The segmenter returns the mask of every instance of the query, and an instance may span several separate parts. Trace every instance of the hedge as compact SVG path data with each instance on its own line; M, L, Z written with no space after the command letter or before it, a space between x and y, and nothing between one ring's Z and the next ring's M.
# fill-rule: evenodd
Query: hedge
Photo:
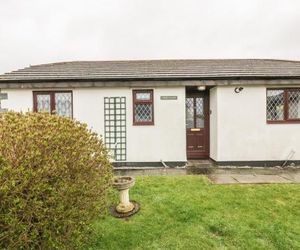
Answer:
M89 130L86 125L73 120L43 113L18 113L11 112L0 115L0 183L0 248L11 249L71 249L80 247L86 240L92 221L105 212L107 204L107 194L111 183L112 173L107 152L101 138Z

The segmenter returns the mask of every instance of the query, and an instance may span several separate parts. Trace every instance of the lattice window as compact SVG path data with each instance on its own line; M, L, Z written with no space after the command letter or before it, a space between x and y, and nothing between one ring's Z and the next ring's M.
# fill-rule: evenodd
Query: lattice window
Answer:
M48 94L39 94L36 99L37 105L37 111L40 112L49 112L49 113L51 112L50 99L50 95Z
M194 128L194 98L192 98L188 97L187 99L186 97L186 128Z
M140 122L147 122L152 121L152 105L150 104L136 104L135 109L135 121L139 123Z
M284 120L284 91L282 90L268 90L267 93L267 120L273 121L280 120Z
M33 92L34 101L34 105L33 110L36 112L48 112L52 114L57 114L61 116L72 118L72 112L73 114L72 107L72 92L70 91L40 91L36 92Z
M202 97L187 97L186 100L186 128L204 128L204 123L205 119L204 112L204 98Z
M267 121L271 123L274 122L300 122L300 89L267 89Z
M105 128L105 143L107 147L112 153L116 161L126 161L126 97L104 97L104 112L105 118L104 116Z
M204 99L201 97L197 98L196 99L196 127L199 128L203 128L204 126Z
M300 119L300 90L289 90L288 93L288 118L291 119Z
M71 93L67 92L68 93L55 93L55 110L58 115L71 118L72 116L72 97Z
M154 120L153 99L153 90L134 90L133 93L133 124L136 125L152 125L154 124Z

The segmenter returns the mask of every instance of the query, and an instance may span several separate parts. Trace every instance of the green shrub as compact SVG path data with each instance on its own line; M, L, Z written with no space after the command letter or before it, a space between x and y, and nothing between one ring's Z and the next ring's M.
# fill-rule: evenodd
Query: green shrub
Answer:
M0 248L17 249L68 249L75 248L85 241L89 231L91 221L106 210L107 196L111 181L112 173L106 150L100 138L94 133L87 129L85 125L67 118L39 113L18 113L10 112L0 116Z

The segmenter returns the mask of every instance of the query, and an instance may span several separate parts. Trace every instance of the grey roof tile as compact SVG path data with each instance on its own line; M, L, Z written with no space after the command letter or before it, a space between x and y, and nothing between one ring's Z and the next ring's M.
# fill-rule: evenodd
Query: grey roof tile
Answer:
M130 79L134 80L153 79L213 79L246 78L300 78L300 61L275 60L267 59L213 59L211 60L155 60L109 61L82 61L64 62L36 65L1 75L0 76L0 82L37 81L79 80L105 80Z

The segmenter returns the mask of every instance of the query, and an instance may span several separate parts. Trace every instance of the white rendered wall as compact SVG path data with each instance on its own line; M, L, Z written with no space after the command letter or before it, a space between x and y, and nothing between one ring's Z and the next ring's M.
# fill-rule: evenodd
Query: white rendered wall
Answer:
M103 134L104 128L104 97L110 97L125 96L127 107L127 162L150 162L163 160L164 161L186 161L185 113L185 88L154 88L154 126L133 126L132 99L132 88L122 88L114 89L110 88L88 89L73 89L74 117L90 125L98 134ZM178 100L160 100L160 96L178 96Z
M11 111L24 112L32 111L33 107L33 95L31 90L18 90L20 89L12 90L13 89L8 90L2 89L1 92L9 94L8 95L8 99L6 100L2 100L1 102L1 106L2 108L6 108Z
M244 90L237 95L234 91L234 87L227 87L216 87L210 90L210 157L217 161L246 161L285 160L291 150L295 151L294 160L300 160L300 124L266 124L266 86L244 86ZM132 88L113 88L73 89L73 106L74 118L86 123L99 134L103 134L104 128L104 102L103 97L125 96L127 104L127 161L139 162L163 161L186 161L185 108L185 87L176 88L154 88L154 126L132 126ZM8 93L8 99L1 102L2 108L18 111L31 111L33 106L32 90L3 90L2 92ZM161 95L178 96L178 100L160 100Z
M214 159L214 160L218 159L218 140L217 121L218 116L217 103L217 90L219 90L215 87L211 89L210 88L209 95L210 117L210 158Z
M186 161L186 141L185 118L185 87L173 87L171 88L153 88L154 92L154 126L133 126L132 99L132 88L95 88L67 89L73 91L73 117L78 120L84 122L100 135L104 135L104 97L112 97L125 96L127 108L127 162L156 162L161 160L166 161ZM32 110L33 106L33 99L32 90L2 90L2 92L8 93L8 100L2 102L2 108L6 108L16 111L25 111ZM160 96L177 96L178 100L160 100Z
M244 161L285 160L291 151L295 150L294 160L300 160L300 124L266 124L266 87L262 86L244 86L244 90L238 94L234 92L234 87L217 87L217 132L217 156L215 160L220 161Z

